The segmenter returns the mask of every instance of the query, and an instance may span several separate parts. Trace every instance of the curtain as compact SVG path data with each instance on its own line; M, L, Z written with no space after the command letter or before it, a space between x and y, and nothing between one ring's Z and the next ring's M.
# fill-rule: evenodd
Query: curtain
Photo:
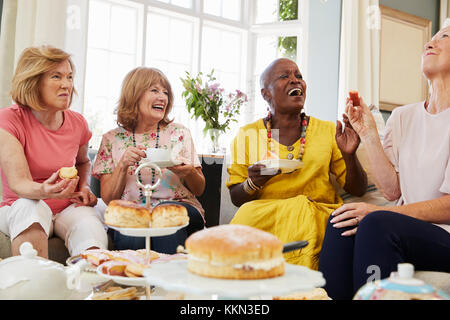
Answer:
M12 103L10 94L11 84L15 66L22 51L29 46L42 45L46 44L55 46L64 49L65 40L66 0L5 0L3 3L2 20L0 40L0 65L2 66L0 70L0 108L7 107Z
M379 72L380 30L380 22L379 0L343 0L342 8L341 44L340 55L339 88L339 96L338 119L340 119L345 110L346 99L349 90L357 90L367 104L373 104L378 107L379 103Z
M441 0L440 3L440 28L441 28L445 25L450 25L450 0Z

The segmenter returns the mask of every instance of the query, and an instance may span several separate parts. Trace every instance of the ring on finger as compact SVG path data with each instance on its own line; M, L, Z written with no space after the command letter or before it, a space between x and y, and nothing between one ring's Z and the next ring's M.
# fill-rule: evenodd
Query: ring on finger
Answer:
M360 217L354 217L354 218L356 221L356 225L358 225L360 221L359 218Z

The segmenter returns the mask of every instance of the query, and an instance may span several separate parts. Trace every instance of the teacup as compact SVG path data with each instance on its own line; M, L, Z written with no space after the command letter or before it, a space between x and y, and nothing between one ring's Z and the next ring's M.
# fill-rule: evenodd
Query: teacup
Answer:
M158 162L165 161L172 161L172 151L169 149L151 148L147 148L145 152L147 160L152 161Z

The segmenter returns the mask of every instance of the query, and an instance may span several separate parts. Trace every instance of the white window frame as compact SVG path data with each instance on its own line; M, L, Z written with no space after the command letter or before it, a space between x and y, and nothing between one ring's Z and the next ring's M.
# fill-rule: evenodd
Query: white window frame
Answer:
M180 16L184 18L189 17L198 21L193 39L197 42L193 53L192 70L194 74L202 69L201 60L202 36L203 24L216 25L223 29L242 32L242 52L247 53L242 55L241 67L242 71L240 87L246 93L252 88L255 71L256 35L297 36L297 62L303 75L307 80L308 73L307 54L309 15L309 0L299 0L298 9L299 20L254 24L255 4L254 0L241 0L241 21L236 21L204 13L203 12L203 0L193 0L191 8L186 8L153 0L106 0L120 4L125 2L143 6L142 15L142 27L139 36L141 40L140 65L145 65L147 41L147 16L148 12L165 13L175 17ZM256 120L251 118L255 109L254 101L249 101L246 114L242 120L246 123ZM84 113L84 88L86 80L84 71L79 90L81 100L83 104L79 111ZM86 62L87 50L87 33L84 48L82 45L77 54L83 56ZM88 24L89 6L85 5L84 21Z

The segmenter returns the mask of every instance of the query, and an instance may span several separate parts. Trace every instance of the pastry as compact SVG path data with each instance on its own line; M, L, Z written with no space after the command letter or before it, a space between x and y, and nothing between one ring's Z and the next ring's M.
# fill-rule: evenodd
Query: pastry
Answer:
M110 202L105 211L104 218L106 224L111 226L123 228L149 228L150 223L151 219L150 211L146 208L130 201L122 200L114 200Z
M91 249L85 251L81 253L81 257L86 260L90 263L95 266L97 266L103 263L112 259L112 255L109 250L99 249Z
M127 277L143 277L143 273L146 268L150 267L150 266L142 264L132 263L130 263L126 265L125 270L124 272Z
M216 278L235 279L262 279L280 276L284 274L285 261L282 254L283 244L278 238L269 233L249 226L227 224L204 229L193 234L186 239L186 248L188 252L188 271L203 276Z
M63 167L59 169L59 177L62 179L72 179L76 178L78 173L77 169L73 166L74 167Z
M184 206L176 204L162 204L153 208L151 215L151 228L163 228L179 226L183 225L189 222L189 218L187 213L187 209Z
M100 268L102 273L107 274L113 276L126 276L125 271L125 269L128 263L127 262L123 262L111 260L112 261L107 261L101 264Z
M360 100L359 96L358 91L352 90L354 91L349 91L349 94L350 98L353 102L353 106L359 106L360 104Z

